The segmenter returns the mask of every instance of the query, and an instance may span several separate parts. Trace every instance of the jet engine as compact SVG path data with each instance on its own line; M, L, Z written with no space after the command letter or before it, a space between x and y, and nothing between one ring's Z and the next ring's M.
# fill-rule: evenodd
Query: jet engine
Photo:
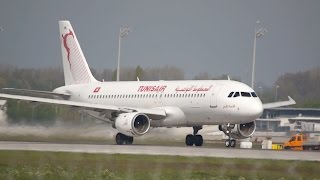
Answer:
M233 138L238 139L244 139L249 137L252 136L255 131L256 127L256 125L255 121L252 121L252 122L240 124L237 124L235 128L231 130L230 136Z
M150 120L148 116L144 114L135 112L133 113L125 113L119 114L117 118L115 120L115 124L114 124L116 128L119 132L128 136L140 136L144 134L149 131L150 125Z

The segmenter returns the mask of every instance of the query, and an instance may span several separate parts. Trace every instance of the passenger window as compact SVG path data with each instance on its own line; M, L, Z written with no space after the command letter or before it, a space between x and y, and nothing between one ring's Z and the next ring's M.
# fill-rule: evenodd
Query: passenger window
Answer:
M229 98L232 97L232 96L234 92L230 92L228 96Z
M244 97L251 97L251 94L248 92L241 92L241 96Z
M237 97L241 95L240 94L239 92L235 92L233 96L233 97Z

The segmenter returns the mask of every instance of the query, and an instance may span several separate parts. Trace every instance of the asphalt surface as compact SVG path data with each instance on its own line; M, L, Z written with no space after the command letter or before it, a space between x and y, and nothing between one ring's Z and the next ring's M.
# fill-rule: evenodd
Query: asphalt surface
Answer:
M20 142L4 141L0 141L0 150L25 150L38 151L61 152L95 153L116 154L158 155L188 156L216 157L230 158L263 159L288 160L320 161L320 151L296 151L262 150L242 149L220 148L194 147L182 147L160 146L138 145L105 145L83 144L64 144L54 143L32 142Z

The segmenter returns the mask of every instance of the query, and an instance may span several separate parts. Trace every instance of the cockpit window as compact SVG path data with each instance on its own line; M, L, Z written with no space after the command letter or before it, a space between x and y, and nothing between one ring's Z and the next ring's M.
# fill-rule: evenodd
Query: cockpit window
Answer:
M233 96L233 97L237 97L241 95L240 94L239 92L235 92Z
M232 96L234 92L230 92L230 95L229 93L228 97L232 97Z
M251 92L252 97L257 97L256 93L255 92Z
M248 92L241 92L241 96L244 97L251 97L251 94Z

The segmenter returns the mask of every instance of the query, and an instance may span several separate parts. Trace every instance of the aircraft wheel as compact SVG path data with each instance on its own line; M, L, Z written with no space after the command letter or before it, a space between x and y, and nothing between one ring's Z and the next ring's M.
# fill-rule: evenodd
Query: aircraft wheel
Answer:
M230 141L228 138L225 142L225 146L228 147L230 147L231 142Z
M194 138L194 142L195 146L202 146L203 144L203 139L202 135L195 135Z
M133 137L127 136L125 143L125 144L130 145L133 143Z
M193 135L189 134L186 136L186 138L185 142L187 146L193 146L194 142L194 138L195 139Z
M230 147L234 148L236 145L236 140L232 139L231 141L230 139Z
M121 134L122 133L117 133L116 138L116 143L119 145L123 145L125 141L125 135Z

